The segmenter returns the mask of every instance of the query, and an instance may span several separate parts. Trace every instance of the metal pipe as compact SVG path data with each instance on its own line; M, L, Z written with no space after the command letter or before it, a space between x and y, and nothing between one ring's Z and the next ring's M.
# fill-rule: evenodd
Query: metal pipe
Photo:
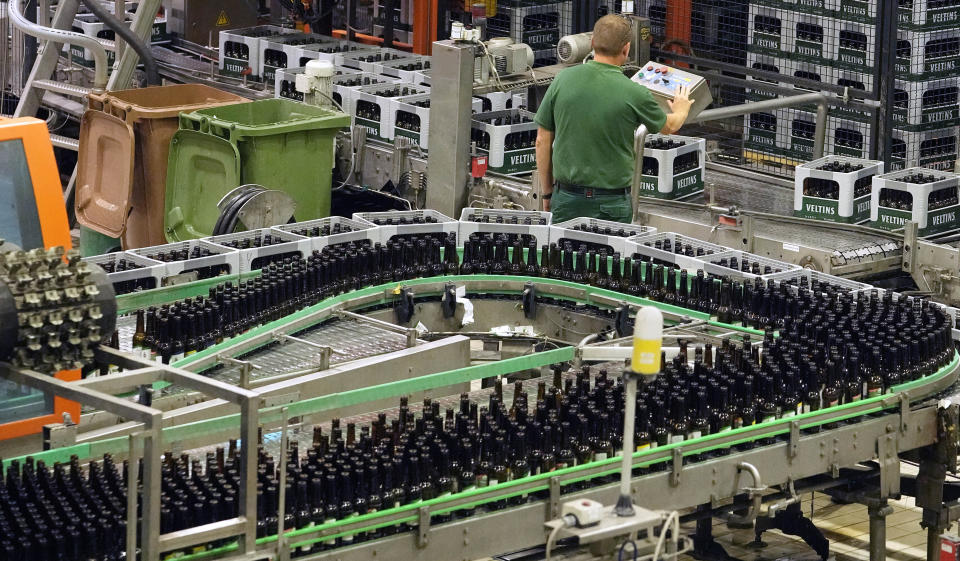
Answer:
M824 95L817 107L817 113L815 125L815 135L812 159L816 160L822 157L825 144L826 130L828 112L829 108Z
M822 92L813 92L799 95L771 99L730 106L705 110L687 120L687 123L699 123L746 115L758 111L770 110L796 106L800 105L836 103L842 101L840 98L830 96Z
M120 39L124 40L136 52L144 66L148 86L158 86L162 84L156 62L151 51L151 47L136 34L131 27L125 24L121 16L115 17L97 0L82 0L88 9L110 29L114 31L117 38L115 45L115 52L118 59L120 58Z
M762 507L762 495L760 491L763 488L759 471L754 465L747 462L740 462L737 464L738 474L743 471L747 471L751 476L753 480L753 487L743 488L749 492L752 503L745 516L731 516L731 518L739 519L747 522L751 522L755 521Z
M631 222L636 223L639 213L639 192L642 178L643 164L643 156L646 138L649 132L645 125L641 124L635 131L634 139L635 163L631 187L631 201L633 210Z
M93 54L94 60L94 78L93 90L103 91L107 84L107 52L103 45L95 38L78 33L45 27L29 21L24 15L22 5L22 0L9 0L9 14L11 22L15 27L28 35L49 41L58 44L69 44L89 48Z
M632 372L624 371L625 399L624 420L623 444L620 479L620 495L614 511L619 516L624 517L634 515L633 503L630 488L632 477L633 454L635 450L634 439L638 375Z
M870 561L884 561L886 558L886 516L894 511L888 504L886 500L882 500L875 504L868 505L869 523L869 557Z

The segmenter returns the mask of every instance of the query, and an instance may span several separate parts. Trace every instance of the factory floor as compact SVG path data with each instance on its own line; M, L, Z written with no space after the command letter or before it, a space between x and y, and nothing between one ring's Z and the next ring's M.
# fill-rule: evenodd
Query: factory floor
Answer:
M869 559L869 536L867 508L859 504L834 504L827 495L815 493L803 495L802 510L824 534L830 542L831 558L837 561L865 561ZM764 533L762 538L767 547L757 548L750 546L754 539L754 530L729 530L724 521L714 521L714 537L730 556L745 561L819 561L819 556L796 536L788 536L775 530ZM894 510L887 518L887 552L886 559L900 561L924 560L926 556L926 531L920 528L921 510L915 506L913 496L889 503ZM916 473L916 467L910 464L902 463L902 473ZM692 522L684 529L691 533L695 530L695 526ZM685 560L693 560L693 556L680 556Z

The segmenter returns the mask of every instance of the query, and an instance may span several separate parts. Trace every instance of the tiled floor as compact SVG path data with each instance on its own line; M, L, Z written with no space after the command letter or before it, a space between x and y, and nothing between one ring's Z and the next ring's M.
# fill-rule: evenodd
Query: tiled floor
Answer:
M869 534L867 508L860 504L841 505L833 503L828 496L820 494L806 494L803 501L803 513L810 517L831 543L831 556L838 561L868 561ZM819 559L816 553L795 536L788 536L774 530L765 533L762 540L768 545L760 549L749 546L755 536L753 530L729 530L723 521L715 521L714 530L715 540L724 547L729 555L745 561L814 561ZM926 532L919 527L920 509L916 508L912 497L905 497L899 501L891 501L894 512L887 517L887 559L895 561L911 561L924 560L926 551ZM691 534L695 528L691 523L686 529ZM693 559L682 555L681 559Z

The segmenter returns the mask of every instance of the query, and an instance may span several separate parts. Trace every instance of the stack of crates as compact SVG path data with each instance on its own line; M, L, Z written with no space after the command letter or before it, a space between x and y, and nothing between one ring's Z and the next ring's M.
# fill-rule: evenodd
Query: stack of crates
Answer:
M883 173L884 163L876 161L839 156L826 156L820 159L800 165L796 168L795 179L795 216L832 222L855 223L863 223L870 219L872 181L875 176Z
M534 52L535 66L556 64L556 46L561 37L572 33L573 19L573 4L572 0L554 1L522 0L510 0L497 3L497 14L487 18L487 29L488 37L509 37L516 41L529 45Z
M236 77L246 76L252 80L259 80L261 41L296 33L296 30L270 25L263 25L253 27L219 32L219 69L221 74Z
M641 196L676 200L686 198L702 192L704 188L704 174L706 155L706 143L704 139L683 136L654 134L647 137L643 156L642 175L640 190Z
M960 128L960 30L960 5L926 0L899 1L898 43L896 49L896 91L894 101L894 169L919 166L947 169L958 156L956 138ZM878 52L878 7L883 0L754 0L750 5L747 38L747 67L867 91L875 91L874 75ZM786 109L744 116L744 156L748 159L795 166L811 158L816 107ZM830 111L824 153L867 159L871 153L874 135L872 113L844 107L833 107ZM764 80L747 78L759 86L746 88L747 99L753 101L776 97L762 88Z
M908 220L917 224L920 236L938 235L960 230L960 174L915 167L876 176L873 178L871 198L871 226L891 230L903 228Z
M414 19L414 0L396 0L394 4L392 17L393 21L393 35L395 41L412 44L412 23ZM388 16L384 0L377 0L373 5L373 25L374 36L383 37L385 21Z
M367 134L370 139L390 142L394 140L395 114L394 108L396 98L418 95L429 93L430 89L410 84L381 84L362 86L353 92L353 110L354 124L367 128Z

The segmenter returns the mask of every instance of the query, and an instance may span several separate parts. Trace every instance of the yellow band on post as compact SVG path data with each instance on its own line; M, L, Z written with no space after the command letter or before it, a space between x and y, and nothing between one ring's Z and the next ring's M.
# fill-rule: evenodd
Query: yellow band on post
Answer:
M634 372L645 375L654 375L659 373L661 369L661 356L662 340L641 340L635 339L633 343L632 368Z

